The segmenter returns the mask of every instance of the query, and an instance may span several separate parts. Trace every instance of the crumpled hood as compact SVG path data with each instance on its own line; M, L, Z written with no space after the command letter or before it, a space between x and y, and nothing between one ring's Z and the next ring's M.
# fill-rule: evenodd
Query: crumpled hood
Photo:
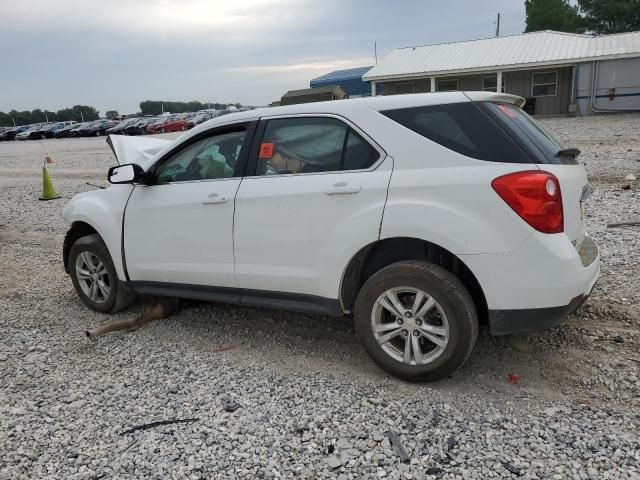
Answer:
M152 165L155 155L174 141L170 140L154 138L123 136L124 135L109 135L106 140L120 165L134 163L142 167L145 171Z

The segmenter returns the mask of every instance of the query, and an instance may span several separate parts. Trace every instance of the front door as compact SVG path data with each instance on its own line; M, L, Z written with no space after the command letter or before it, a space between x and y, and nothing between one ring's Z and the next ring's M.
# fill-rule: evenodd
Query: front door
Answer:
M284 292L336 299L343 270L351 256L361 247L377 240L392 167L392 159L342 119L328 116L274 118L262 122L256 134L259 144L249 163L249 172L240 186L236 199L235 237L236 277L241 288L248 291L256 290Z
M131 281L139 281L226 287L238 287L234 277L233 232L234 199L241 181L241 170L247 144L250 140L246 125L238 125L200 135L178 147L177 151L167 154L152 171L153 175L152 185L136 185L126 207L124 225L124 241L125 263Z

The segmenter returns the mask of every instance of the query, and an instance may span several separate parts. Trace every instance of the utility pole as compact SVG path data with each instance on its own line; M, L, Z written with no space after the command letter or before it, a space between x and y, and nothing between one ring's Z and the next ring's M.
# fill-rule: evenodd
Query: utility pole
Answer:
M499 37L500 31L500 14L499 11L497 15L496 30L496 37Z
M374 41L374 51L375 63L377 66L378 61L377 54L377 41Z
M13 126L16 127L16 124L15 119L12 115Z
M45 113L44 111L45 115L46 123L49 123L47 112L45 109Z
M84 123L84 118L82 110L80 110L81 118L81 122Z

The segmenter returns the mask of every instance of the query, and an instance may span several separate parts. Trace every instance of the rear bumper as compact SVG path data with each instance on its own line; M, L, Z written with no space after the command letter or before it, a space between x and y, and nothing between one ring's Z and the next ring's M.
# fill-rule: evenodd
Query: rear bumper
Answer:
M562 324L567 316L579 308L589 296L589 294L577 296L568 305L557 307L530 309L496 310L489 311L489 324L491 333L496 336L517 333L523 333L546 329L558 326Z
M576 250L567 236L563 234L547 235L535 232L514 252L504 254L466 255L461 257L474 274L482 287L487 302L491 332L496 335L537 330L557 326L570 313L576 310L590 294L600 272L600 261L598 248L590 237L585 236L580 251Z

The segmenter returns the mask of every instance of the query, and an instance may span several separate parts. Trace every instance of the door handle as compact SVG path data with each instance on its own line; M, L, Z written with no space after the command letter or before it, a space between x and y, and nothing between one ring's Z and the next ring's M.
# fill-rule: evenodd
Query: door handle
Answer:
M361 192L361 187L358 185L350 185L345 182L341 182L326 188L324 192L328 195L334 195L355 194Z
M207 199L203 201L202 202L203 205L212 204L219 204L226 203L230 200L227 196L222 195L222 196L217 193L213 193L209 195L208 195Z

